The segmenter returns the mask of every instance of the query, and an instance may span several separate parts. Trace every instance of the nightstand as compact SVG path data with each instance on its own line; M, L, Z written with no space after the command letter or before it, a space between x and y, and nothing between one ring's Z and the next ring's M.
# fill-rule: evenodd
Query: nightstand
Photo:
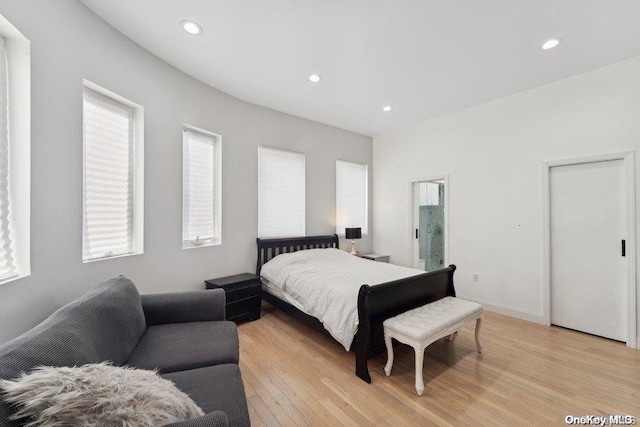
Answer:
M261 282L259 276L247 273L237 275L207 280L205 281L207 289L215 289L219 288L224 289L226 297L226 304L225 308L226 314L226 320L230 320L236 322L247 319L250 320L256 320L260 318L261 302Z
M377 254L371 253L373 254L366 254L362 255L362 258L379 262L384 262L388 263L390 258L389 255L385 255Z

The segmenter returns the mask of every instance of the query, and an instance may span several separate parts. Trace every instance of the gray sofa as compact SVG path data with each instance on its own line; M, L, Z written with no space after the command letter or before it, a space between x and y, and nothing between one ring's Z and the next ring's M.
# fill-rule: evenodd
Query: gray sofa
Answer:
M172 381L201 407L206 416L174 425L181 427L213 427L223 426L244 427L250 425L246 399L238 365L239 353L238 335L235 324L224 320L225 295L223 290L214 290L144 295L140 296L134 284L127 278L121 276L100 284L78 299L61 308L36 327L0 347L0 379L13 379L37 366L76 366L107 361L119 366L126 365L146 369L158 369L162 377ZM3 402L0 395L0 426L18 426L23 424L8 419L15 410Z

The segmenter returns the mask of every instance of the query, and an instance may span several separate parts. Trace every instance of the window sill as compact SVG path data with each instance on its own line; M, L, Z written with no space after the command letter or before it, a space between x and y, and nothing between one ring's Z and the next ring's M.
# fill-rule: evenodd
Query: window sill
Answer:
M27 274L17 274L13 276L8 277L4 279L0 280L0 286L5 284L10 283L14 281L28 277L32 274L29 273Z
M119 255L107 256L102 257L83 260L84 265L85 264L92 263L101 261L128 257L137 255L141 255L145 252L133 252L131 253L123 254Z
M198 244L195 243L190 241L183 241L183 245L182 249L194 249L199 248L216 246L220 246L222 243L221 239L216 239L211 242L204 243Z

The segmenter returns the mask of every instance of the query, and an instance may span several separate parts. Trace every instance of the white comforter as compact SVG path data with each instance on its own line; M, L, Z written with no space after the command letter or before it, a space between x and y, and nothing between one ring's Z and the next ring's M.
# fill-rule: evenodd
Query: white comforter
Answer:
M364 283L371 286L424 273L424 271L358 258L344 251L332 248L303 250L292 253L279 255L263 265L261 275L270 285L278 288L301 305L306 313L318 318L336 340L349 350L358 326L357 304L358 290Z

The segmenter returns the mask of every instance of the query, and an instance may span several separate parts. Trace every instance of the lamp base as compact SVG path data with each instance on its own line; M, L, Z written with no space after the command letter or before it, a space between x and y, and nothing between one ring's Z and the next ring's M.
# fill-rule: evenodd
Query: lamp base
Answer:
M355 245L355 240L351 240L351 250L350 254L353 255L357 255L357 253Z

